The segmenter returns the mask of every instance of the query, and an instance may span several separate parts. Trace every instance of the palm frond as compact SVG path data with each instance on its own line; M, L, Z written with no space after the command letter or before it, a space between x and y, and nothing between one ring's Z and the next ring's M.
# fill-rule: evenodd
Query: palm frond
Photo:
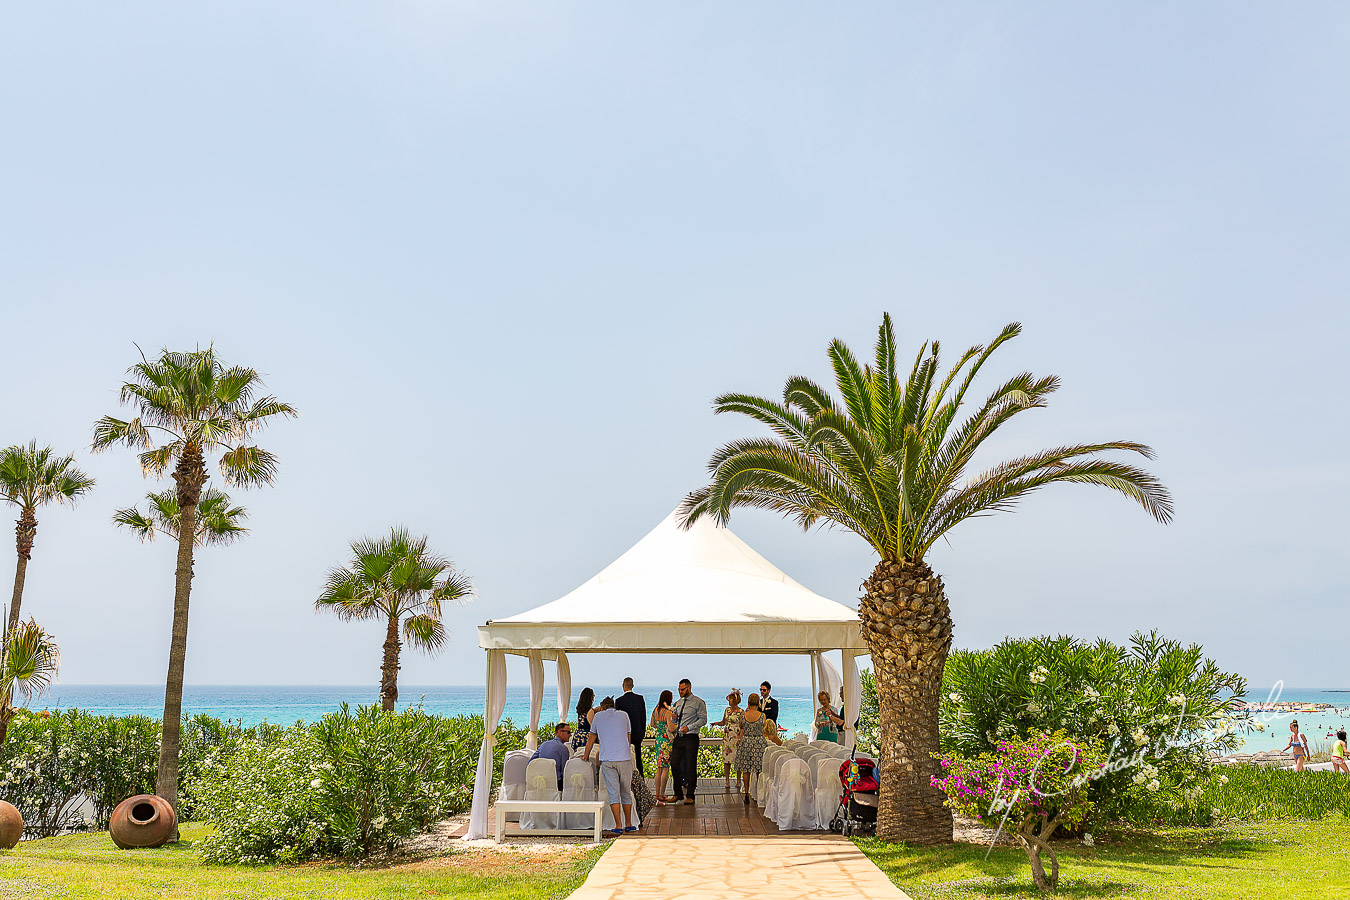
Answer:
M781 404L751 395L731 393L717 397L715 411L741 413L770 428L774 438L733 440L714 451L709 460L710 483L686 495L679 512L684 528L706 515L725 525L734 507L770 509L795 519L804 529L827 523L858 532L884 557L920 559L935 540L963 520L1010 507L1022 497L1054 482L1093 484L1110 488L1135 500L1161 523L1171 519L1171 499L1157 478L1140 469L1101 458L1101 454L1120 451L1150 455L1151 451L1138 442L1120 441L1055 448L1008 461L961 485L966 472L988 438L1022 412L1043 407L1060 383L1056 377L1022 373L1004 381L971 413L960 420L968 392L994 352L1022 331L1019 323L1007 324L989 344L972 346L944 373L938 341L922 344L902 385L895 361L894 324L887 313L878 331L874 365L862 366L847 345L837 339L829 343L827 352L841 403L818 383L799 375L786 380Z
M31 618L19 624L11 633L3 653L3 662L0 666L0 689L6 697L15 687L28 699L45 692L55 681L59 671L60 657L59 648L52 636Z

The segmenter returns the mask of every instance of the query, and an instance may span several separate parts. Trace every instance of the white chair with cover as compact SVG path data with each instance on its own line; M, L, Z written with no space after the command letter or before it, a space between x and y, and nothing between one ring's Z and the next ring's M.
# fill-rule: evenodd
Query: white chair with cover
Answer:
M842 792L842 784L839 777L840 761L833 756L823 756L816 760L814 801L816 821L816 826L821 829L829 829L829 824L838 808Z
M766 749L762 760L761 773L759 780L757 792L754 799L762 810L766 809L768 801L772 791L773 769L776 759L787 751L778 746L771 746Z
M506 753L504 760L502 789L499 793L499 800L523 800L525 796L526 785L525 778L526 769L532 755L531 751L525 750L514 750ZM516 822L519 818L519 813L507 813L506 822Z
M797 757L789 757L781 766L775 785L770 817L781 831L798 830L813 830L816 826L814 794L810 784L810 772L805 762Z
M772 768L774 759L785 752L780 746L772 745L765 750L762 759L761 772L756 782L756 791L754 797L757 804L763 809L767 803L772 782Z
M557 786L557 769L554 760L541 758L530 762L527 767L525 777L526 791L523 799L529 801L561 801L561 792ZM522 829L558 829L558 815L554 813L522 812L520 816L520 825Z
M791 751L785 751L774 756L773 766L768 791L767 805L765 807L765 814L769 819L774 819L776 815L776 806L779 793L778 786L784 769L787 764L797 758Z
M572 758L565 764L563 782L562 799L568 801L597 800L596 773L592 764L580 758ZM594 818L588 813L566 813L561 815L562 823L561 827L567 829L582 829L592 827Z

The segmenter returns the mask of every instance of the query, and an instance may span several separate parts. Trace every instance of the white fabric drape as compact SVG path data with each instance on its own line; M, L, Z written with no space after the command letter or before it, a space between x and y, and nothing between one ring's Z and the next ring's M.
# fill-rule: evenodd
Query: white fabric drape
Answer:
M821 652L818 656L820 671L820 689L829 692L832 703L837 705L840 701L840 694L843 681L839 671L825 654Z
M528 652L528 660L530 680L530 708L529 727L526 738L526 749L533 751L538 748L538 728L542 706L544 683L544 674L542 652L537 650Z
M809 655L811 672L811 701L813 710L818 702L820 663L821 655L819 651L814 651ZM813 716L812 723L809 729L809 736L812 741L816 738L818 730Z
M565 653L559 650L556 657L559 722L569 722L571 682L570 664Z
M861 688L860 677L857 665L857 652L845 650L843 654L845 684L844 688L846 733L844 742L847 747L852 748L856 745L856 735L854 727L859 717L861 704Z
M487 838L490 834L488 826L488 809L493 779L493 760L496 741L496 731L505 705L507 680L505 654L500 651L489 651L487 655L487 683L484 724L484 734L476 771L470 822L466 837L471 840Z

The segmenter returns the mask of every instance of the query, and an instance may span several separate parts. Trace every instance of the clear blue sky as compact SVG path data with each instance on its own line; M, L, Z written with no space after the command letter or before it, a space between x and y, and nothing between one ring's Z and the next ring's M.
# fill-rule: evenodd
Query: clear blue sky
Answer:
M440 659L406 658L404 683L472 683L483 677L474 625L559 597L619 554L701 482L710 450L754 427L710 414L709 399L725 389L773 393L790 373L828 377L823 349L835 335L867 348L883 309L894 314L907 354L933 336L954 352L1019 319L1026 329L992 370L1056 372L1065 382L1053 404L1001 436L1000 455L1069 440L1129 437L1152 444L1178 507L1167 528L1116 496L1088 489L1052 489L1010 516L967 523L931 560L946 577L960 646L986 646L1008 633L1123 637L1149 627L1195 641L1256 682L1347 688L1346 292L1350 277L1350 15L1342 4L1180 4L494 4L8 4L0 30L1 442L37 439L77 452L100 486L79 509L43 513L24 606L59 635L66 683L162 681L172 592L172 550L113 531L108 514L148 490L129 452L87 453L92 421L117 409L116 388L137 350L213 343L226 360L256 366L303 415L266 435L283 462L277 487L245 494L254 532L244 543L199 558L187 671L190 682L376 683L381 630L316 616L311 599L350 539L400 522L426 533L476 579L479 601L448 616L453 642ZM857 538L799 532L768 514L739 513L732 528L809 588L848 603L873 563ZM705 681L806 680L791 660L587 660L576 662L578 682L666 681L695 666Z

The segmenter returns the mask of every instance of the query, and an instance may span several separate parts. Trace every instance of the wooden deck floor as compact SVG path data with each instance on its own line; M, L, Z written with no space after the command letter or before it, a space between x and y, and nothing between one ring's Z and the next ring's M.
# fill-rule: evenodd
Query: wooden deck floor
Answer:
M660 806L650 812L639 833L645 837L680 836L720 836L724 837L805 836L818 837L829 832L781 832L773 822L764 817L762 810L753 801L747 806L739 792L726 793L721 779L701 779L695 805L679 804Z

